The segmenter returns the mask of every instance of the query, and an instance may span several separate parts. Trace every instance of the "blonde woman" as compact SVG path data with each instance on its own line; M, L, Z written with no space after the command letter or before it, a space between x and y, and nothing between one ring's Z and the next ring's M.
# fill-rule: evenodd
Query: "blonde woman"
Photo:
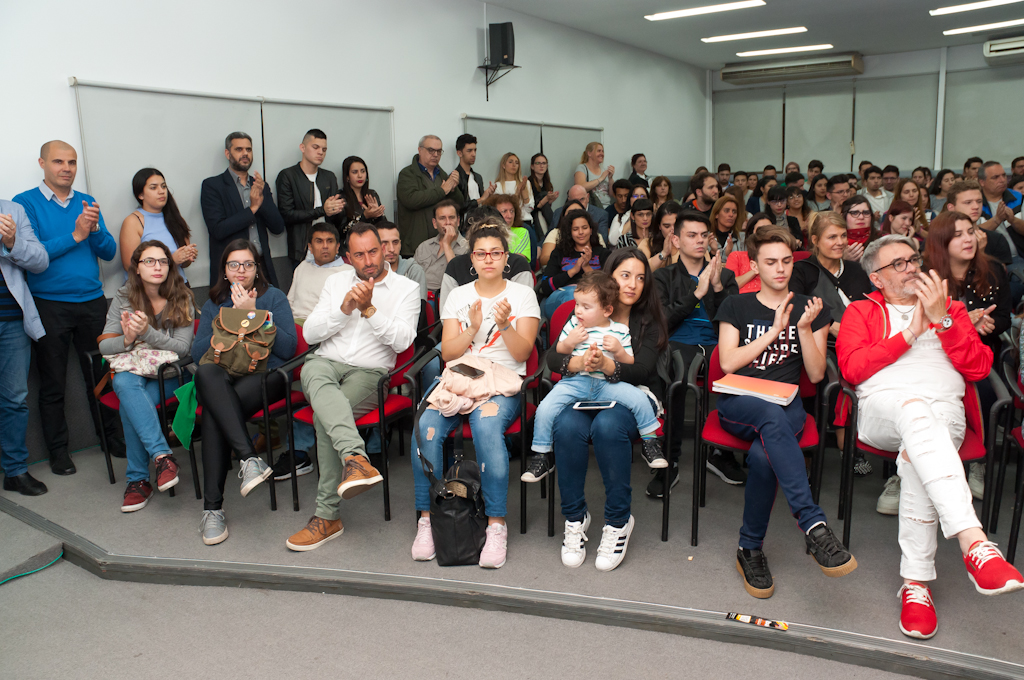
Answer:
M513 153L507 152L502 157L499 163L495 193L518 196L522 222L532 228L533 220L533 212L536 205L529 176L523 177L521 171L521 164L519 158Z
M614 180L615 167L610 165L606 168L601 167L604 160L604 146L599 142L591 142L586 147L580 159L580 163L575 170L574 177L575 184L581 186L590 193L591 199L600 209L605 210L612 202L611 191L611 185Z

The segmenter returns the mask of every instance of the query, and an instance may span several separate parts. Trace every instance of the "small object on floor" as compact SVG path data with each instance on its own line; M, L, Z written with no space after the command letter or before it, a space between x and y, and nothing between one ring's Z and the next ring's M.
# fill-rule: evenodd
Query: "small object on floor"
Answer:
M281 481L290 479L292 475L291 468L291 464L292 457L290 451L285 451L277 460L274 464L272 470L273 477L275 481ZM295 460L296 476L302 476L313 472L314 468L311 460L308 456L300 455L296 455Z
M378 470L372 466L367 458L358 454L352 454L347 459L343 468L342 481L337 490L338 495L343 499L349 500L384 480L382 476Z
M746 591L755 598L766 599L772 596L774 591L774 581L768 566L766 556L762 550L741 548L737 550L736 565L737 570L743 578Z
M253 445L255 450L258 454L266 452L266 436L262 433L253 436ZM279 435L276 435L271 438L271 446L274 451L281 447L281 441Z
M129 482L125 491L121 511L125 513L134 512L143 509L148 503L154 492L152 486L148 480Z
M51 470L55 475L65 476L75 474L77 471L75 466L71 459L70 455L66 452L55 454L51 454L49 462Z
M876 511L880 514L892 516L898 515L899 511L900 492L901 486L899 475L893 475L886 480L883 491L879 497L876 504Z
M588 540L586 533L592 520L588 511L583 520L575 522L565 522L563 543L561 547L561 558L563 565L572 568L576 568L582 565L586 558L586 548L585 544Z
M978 500L983 500L985 484L986 467L986 463L971 463L968 467L969 472L968 477L968 484L973 497Z
M664 492L664 469L659 470L652 470L653 478L646 488L646 495L657 499L663 498ZM677 464L673 464L669 469L668 475L670 480L669 485L670 489L679 483L679 473Z
M606 524L602 531L602 537L597 550L595 565L598 570L605 572L613 570L620 565L625 556L629 540L634 524L634 519L631 514L628 521L623 527L618 528Z
M178 473L179 467L176 460L172 455L169 454L156 459L157 489L162 492L166 491L179 483L179 478Z
M662 469L667 468L669 464L663 453L660 441L656 438L641 438L641 453L645 461L651 469Z
M204 510L199 530L205 545L215 545L225 541L228 537L228 530L226 524L225 515L223 510Z
M764 619L750 615L740 614L731 612L726 615L726 620L734 620L742 623L746 623L785 631L789 629L789 624L785 622Z
M241 494L244 498L257 486L267 479L273 471L260 457L254 456L242 461L238 475L241 480Z
M929 588L920 583L912 582L902 586L898 592L901 602L901 614L899 626L902 633L909 637L920 639L929 639L937 633L937 615Z
M3 488L6 491L15 491L26 496L37 496L45 494L48 490L44 483L34 478L27 472L20 475L12 476L8 475L4 477Z
M434 559L436 554L429 517L420 517L417 523L417 533L412 546L412 558L416 561L429 561Z
M344 528L340 519L329 520L313 515L304 528L286 540L286 547L294 551L312 551L324 543L343 534Z
M116 436L112 436L108 434L107 439L109 452L112 457L123 459L126 459L126 446L124 441Z
M831 577L840 577L848 574L857 568L857 562L854 557L836 537L829 526L823 522L819 522L805 534L805 542L810 553L824 573Z
M964 559L969 577L979 593L986 595L996 595L1024 589L1024 578L1016 568L1005 560L995 543L987 541L976 541L970 548Z
M870 463L866 459L863 453L859 452L855 452L854 461L854 474L857 476L865 476L870 475L873 469Z
M552 466L550 459L551 453L535 453L530 455L527 461L527 470L521 476L521 481L529 483L537 482L542 480L550 473Z
M747 479L747 473L738 465L732 452L724 452L716 448L709 456L706 464L707 470L713 473L724 482L731 485L744 485Z
M508 530L505 524L494 523L488 525L485 531L486 539L479 560L479 567L495 569L502 567L506 563Z

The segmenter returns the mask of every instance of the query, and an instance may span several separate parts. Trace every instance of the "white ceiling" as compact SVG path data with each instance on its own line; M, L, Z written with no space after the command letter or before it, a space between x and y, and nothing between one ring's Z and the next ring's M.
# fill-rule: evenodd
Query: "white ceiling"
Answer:
M927 10L964 3L971 0L768 0L765 6L678 19L650 22L643 18L648 14L722 3L728 0L489 0L492 4L622 42L705 68L718 69L727 63L759 60L736 57L736 52L792 46L831 43L836 48L825 53L859 52L867 56L979 43L992 38L1024 34L1024 25L985 34L942 35L943 30L1024 18L1024 2L986 9L932 17ZM784 28L793 26L807 26L807 33L720 43L704 44L699 39L720 35ZM791 56L811 56L824 53L810 52Z

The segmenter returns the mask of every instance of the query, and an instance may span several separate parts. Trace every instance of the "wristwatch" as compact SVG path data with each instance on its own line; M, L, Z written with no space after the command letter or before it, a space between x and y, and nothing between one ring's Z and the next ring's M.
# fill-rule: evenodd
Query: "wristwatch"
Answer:
M937 332L941 332L950 329L953 325L953 320L951 315L947 314L948 315L943 316L938 323L933 323L929 325L929 329L937 329Z
M369 305L366 310L361 312L361 316L366 319L372 317L376 313L376 309L373 305Z

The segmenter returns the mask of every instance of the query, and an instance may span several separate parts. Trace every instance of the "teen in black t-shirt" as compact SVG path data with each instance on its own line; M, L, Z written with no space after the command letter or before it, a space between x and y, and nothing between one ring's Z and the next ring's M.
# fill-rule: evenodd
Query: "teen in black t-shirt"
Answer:
M856 569L857 562L828 528L823 510L813 501L799 439L808 419L799 398L783 407L752 396L719 395L717 406L723 430L750 443L744 511L736 566L743 575L746 591L757 598L772 596L775 586L762 548L777 488L781 488L793 514L805 536L805 543L826 576L842 576ZM714 320L719 323L718 359L724 372L797 385L803 369L814 384L824 379L827 338L831 321L830 309L819 299L788 292L796 240L785 228L761 228L747 240L747 252L762 284L759 292L728 297L719 308Z

